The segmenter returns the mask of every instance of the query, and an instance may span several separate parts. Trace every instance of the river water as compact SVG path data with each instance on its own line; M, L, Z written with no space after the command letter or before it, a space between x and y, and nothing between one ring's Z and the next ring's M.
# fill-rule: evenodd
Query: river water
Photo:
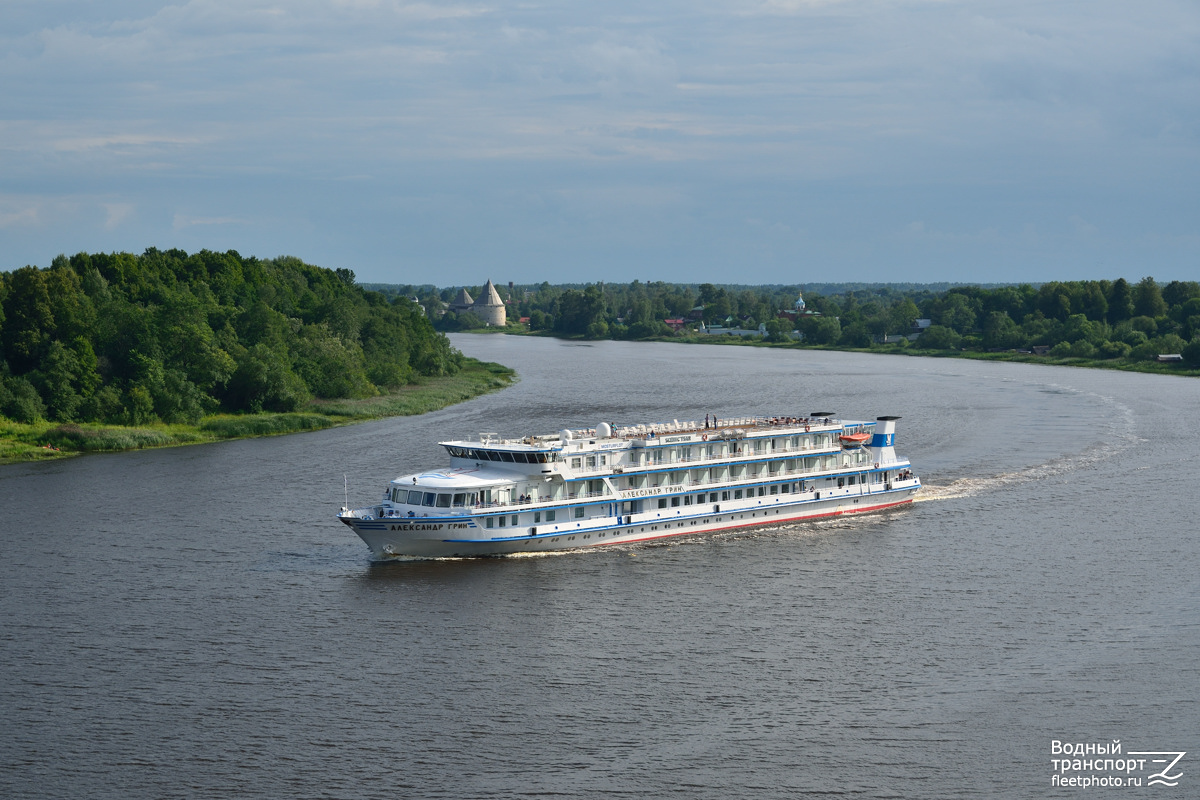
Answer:
M511 389L435 413L301 435L0 467L4 557L0 569L0 797L314 797L360 798L587 797L774 798L792 797L1025 798L1055 794L1051 776L1107 775L1061 770L1051 742L1122 743L1123 751L1186 751L1177 787L1143 786L1136 795L1200 797L1200 543L1196 537L1200 381L1034 365L727 347L458 336L463 352L517 367L522 380ZM596 424L821 410L849 419L898 414L897 451L910 457L928 487L918 502L900 511L638 546L536 557L371 565L364 545L333 518L339 506L367 504L398 473L445 463L436 440L496 431L509 436ZM1106 789L1073 790L1073 796L1110 796Z

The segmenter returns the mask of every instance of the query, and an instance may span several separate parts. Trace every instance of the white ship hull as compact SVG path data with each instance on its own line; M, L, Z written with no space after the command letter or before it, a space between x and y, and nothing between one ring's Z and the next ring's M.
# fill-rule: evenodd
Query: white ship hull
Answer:
M756 498L736 504L726 503L590 519L585 522L506 528L502 536L496 529L485 530L479 517L418 518L362 518L344 515L338 517L368 544L373 561L385 561L403 558L472 557L544 552L634 543L673 537L878 511L910 504L920 488L920 480L916 477L879 490L854 492L851 487L824 492Z

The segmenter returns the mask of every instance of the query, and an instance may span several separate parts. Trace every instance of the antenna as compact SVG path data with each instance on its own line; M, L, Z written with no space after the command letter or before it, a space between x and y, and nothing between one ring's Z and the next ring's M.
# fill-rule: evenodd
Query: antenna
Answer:
M348 477L344 472L344 479L345 501L345 507L348 508Z

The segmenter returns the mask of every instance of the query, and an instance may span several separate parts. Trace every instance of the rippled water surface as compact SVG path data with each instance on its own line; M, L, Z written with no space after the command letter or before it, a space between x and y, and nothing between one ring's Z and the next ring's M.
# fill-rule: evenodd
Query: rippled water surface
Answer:
M4 558L0 563L0 792L1 797L822 797L1040 797L1052 790L1050 741L1123 741L1126 750L1187 750L1180 786L1135 793L1200 797L1200 674L1200 548L1196 534L1199 383L1194 380L1026 365L740 348L463 336L455 341L466 353L516 366L522 381L512 388L441 412L295 436L0 468ZM445 463L437 441L493 430L509 436L592 424L827 410L849 419L898 413L897 450L911 458L928 486L920 501L901 511L639 546L525 558L368 564L366 547L333 518L349 487L350 504L369 503L395 474Z

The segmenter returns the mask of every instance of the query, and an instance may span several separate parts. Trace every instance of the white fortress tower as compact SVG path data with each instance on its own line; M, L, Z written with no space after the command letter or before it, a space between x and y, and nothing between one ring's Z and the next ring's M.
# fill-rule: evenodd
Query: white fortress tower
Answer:
M479 297L471 307L471 311L483 321L485 325L503 327L506 323L506 308L490 278L486 283Z

